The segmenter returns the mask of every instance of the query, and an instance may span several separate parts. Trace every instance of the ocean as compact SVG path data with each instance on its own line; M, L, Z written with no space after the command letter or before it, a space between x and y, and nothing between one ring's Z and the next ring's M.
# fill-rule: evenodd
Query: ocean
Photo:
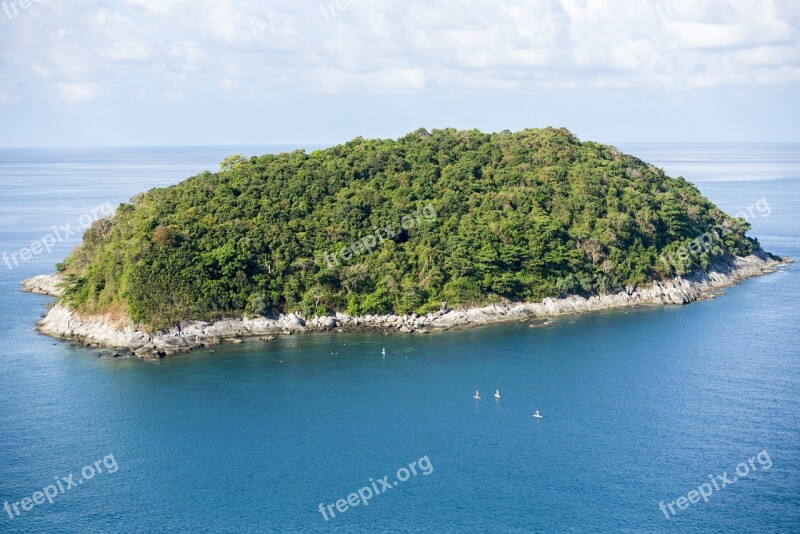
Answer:
M0 149L0 493L0 532L657 532L799 532L800 524L800 269L798 263L727 289L717 299L680 307L643 308L560 318L548 327L508 324L426 335L314 334L218 346L154 362L98 357L102 350L77 347L35 333L34 326L51 298L19 292L21 279L51 271L81 239L78 231L108 204L115 206L140 191L171 184L216 165L231 152L253 155L298 147L199 147L187 148ZM800 259L800 144L621 144L620 148L690 181L727 213L744 213L765 250ZM19 252L37 239L50 244L24 259Z

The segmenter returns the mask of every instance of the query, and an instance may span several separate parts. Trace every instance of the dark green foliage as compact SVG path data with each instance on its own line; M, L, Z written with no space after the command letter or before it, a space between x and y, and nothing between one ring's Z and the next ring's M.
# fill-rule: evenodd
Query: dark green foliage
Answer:
M396 141L356 139L343 145L307 154L302 151L246 159L236 156L224 161L221 173L202 173L175 186L149 191L120 206L112 220L95 226L60 268L69 276L64 301L87 312L119 310L149 328L160 328L188 318L209 320L229 315L296 311L307 316L339 310L353 314L426 312L439 309L444 300L449 306L507 300L537 301L545 297L606 292L703 267L717 255L750 253L757 244L745 236L746 225L725 215L683 179L666 178L663 171L605 145L579 141L565 129L549 129L489 134L476 131L420 130ZM400 230L401 217L430 205L437 216L379 244L371 254L360 254L331 268L321 259L384 227ZM690 255L674 254L704 232L724 223L733 229L709 248Z

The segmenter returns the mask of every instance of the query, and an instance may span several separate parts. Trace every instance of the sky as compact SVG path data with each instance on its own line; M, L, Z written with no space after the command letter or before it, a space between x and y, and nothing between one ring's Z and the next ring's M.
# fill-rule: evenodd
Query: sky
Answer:
M420 127L495 130L564 126L581 138L607 142L683 141L800 141L800 0L305 0L0 0L0 147L334 144L359 136L397 138Z

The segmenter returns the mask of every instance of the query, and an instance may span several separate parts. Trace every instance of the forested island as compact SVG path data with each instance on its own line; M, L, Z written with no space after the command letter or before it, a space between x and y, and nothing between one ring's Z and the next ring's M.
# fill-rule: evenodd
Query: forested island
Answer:
M662 170L604 144L579 140L566 129L550 128L488 134L475 130L418 130L396 140L358 138L328 149L225 159L218 173L205 172L171 187L150 190L119 206L113 216L95 222L69 257L58 265L61 307L85 317L104 315L124 318L145 334L168 328L187 320L212 321L232 317L271 317L292 313L307 319L339 313L353 317L384 314L420 316L442 310L577 296L609 295L706 270L713 264L758 253L771 262L754 239L747 236L748 222L727 216L684 179L667 177ZM704 234L712 236L696 247L696 238Z

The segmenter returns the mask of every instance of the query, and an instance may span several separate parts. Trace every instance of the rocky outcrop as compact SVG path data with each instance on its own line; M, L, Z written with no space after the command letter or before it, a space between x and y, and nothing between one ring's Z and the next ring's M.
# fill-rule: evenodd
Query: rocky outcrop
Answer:
M504 318L510 320L531 317L549 317L648 305L686 304L712 296L713 290L732 285L746 278L771 272L782 262L765 255L753 255L746 257L731 258L728 262L720 262L712 267L706 272L700 272L688 277L678 277L664 281L653 282L650 286L642 288L627 287L625 291L614 294L586 297L575 295L560 299L547 298L539 303L495 304L485 307L449 312L432 321L431 326L442 328L472 324L483 324L495 322Z
M22 282L22 291L53 296L60 296L62 291L59 285L62 281L62 277L58 274L51 275L43 275L35 276Z
M784 261L763 252L745 257L733 257L710 266L708 270L688 276L655 282L644 288L629 287L620 293L585 297L575 295L559 299L548 298L539 303L497 303L482 307L443 310L425 315L368 315L355 318L339 312L334 316L305 319L293 313L274 317L230 318L211 323L200 321L185 321L169 329L153 333L145 333L128 319L104 315L83 316L60 304L54 305L37 327L41 333L90 345L129 349L143 359L156 359L176 353L243 337L259 337L270 339L272 334L330 330L345 331L369 330L425 333L429 331L531 318L541 318L602 310L649 305L684 304L710 297L713 290L728 286L746 278L771 272ZM35 277L23 282L24 290L58 296L58 275Z

